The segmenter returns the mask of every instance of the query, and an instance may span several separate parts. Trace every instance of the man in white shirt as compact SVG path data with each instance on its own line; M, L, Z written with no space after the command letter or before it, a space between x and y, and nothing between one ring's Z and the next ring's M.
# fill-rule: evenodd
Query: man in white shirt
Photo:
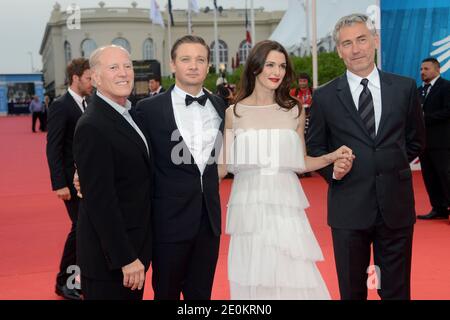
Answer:
M93 81L98 91L93 97L86 112L79 120L74 134L74 157L77 168L82 195L77 234L77 261L81 271L81 280L84 299L91 300L103 299L142 300L145 273L149 266L152 252L151 201L152 173L151 148L143 132L130 114L131 103L127 99L133 87L134 77L133 68L129 53L120 46L111 45L99 48L92 53L90 60Z
M160 75L152 74L148 77L149 98L150 97L155 96L158 94L165 92L165 89L162 87L161 82L161 77Z
M422 101L422 109L424 114L426 131L426 147L420 158L421 168L422 174L432 209L429 213L417 216L420 219L428 220L439 219L448 219L449 215L450 197L450 82L442 77L440 73L440 64L438 60L432 57L422 60L421 71L421 76L423 83L419 89L419 93Z
M67 93L54 101L49 108L48 113L47 125L48 129L46 150L51 179L52 187L59 199L63 200L72 223L71 229L67 237L61 259L59 272L57 276L55 292L64 298L78 300L80 299L79 284L69 288L72 284L66 284L70 274L67 269L69 266L76 265L76 231L79 207L79 200L72 182L75 169L72 150L74 130L77 122L85 110L87 104L86 99L91 93L92 89L91 80L91 73L88 59L79 58L71 61L67 68L67 74L69 82L69 87Z
M341 299L367 299L368 272L376 272L378 293L382 299L410 299L410 283L413 228L415 221L414 195L412 185L412 175L409 163L421 153L425 144L424 124L414 80L380 71L375 66L374 59L379 40L375 26L367 16L362 14L353 14L340 19L335 27L334 36L339 54L347 68L346 74L317 89L314 94L307 142L310 155L321 156L343 145L350 147L356 158L347 169L339 170L340 162L319 171L329 184L328 199L328 224L332 227L333 243ZM373 244L375 266L370 266L371 250Z
M179 300L181 292L185 300L201 300L210 299L216 264L218 258L221 227L221 218L218 174L216 158L220 150L224 121L225 106L222 99L209 93L203 89L203 84L208 72L210 57L209 47L202 38L188 35L177 40L171 50L171 67L175 77L175 85L165 92L154 97L141 100L137 105L136 111L151 141L155 162L154 189L152 204L154 220L154 250L152 263L153 275L152 284L156 299L164 299Z

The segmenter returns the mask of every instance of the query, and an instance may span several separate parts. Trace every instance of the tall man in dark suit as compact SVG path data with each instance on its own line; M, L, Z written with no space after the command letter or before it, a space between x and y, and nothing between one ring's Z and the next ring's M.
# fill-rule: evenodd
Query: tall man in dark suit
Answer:
M421 168L423 177L432 208L431 212L427 214L418 216L419 219L446 219L449 217L450 195L450 82L440 76L440 63L434 58L428 58L423 60L421 67L421 77L424 83L419 89L425 121L426 133L426 146L425 150L420 157Z
M221 222L218 173L216 160L221 144L221 135L223 131L225 106L222 100L203 89L203 83L207 75L210 58L209 48L202 38L195 36L184 36L176 41L171 50L171 67L177 83L166 92L140 101L136 109L153 146L155 169L152 205L154 221L154 251L152 263L153 275L152 283L156 299L180 299L180 292L187 300L198 299L210 299L215 270L218 257Z
M379 42L375 27L366 15L354 14L340 19L336 25L334 33L337 49L347 68L346 74L317 89L314 95L308 141L308 149L312 156L320 156L344 144L352 149L357 159L341 173L342 162L325 168L320 172L329 184L328 197L328 223L332 229L333 242L341 299L367 299L368 279L367 274L375 271L378 276L378 293L382 299L410 299L410 279L413 227L415 220L414 198L410 162L423 150L425 139L423 119L414 80L380 71L374 64L375 50ZM370 268L371 245L373 245L375 266Z
M149 266L152 252L151 207L151 175L150 145L143 133L129 113L132 104L127 100L133 87L134 72L129 53L122 47L111 45L97 49L92 54L90 60L93 81L97 91L89 105L87 111L80 119L75 130L74 143L74 156L77 167L82 194L77 232L77 256L81 274L83 295L85 299L113 299L136 300L142 299L145 273Z
M72 223L71 229L67 237L60 264L60 268L56 282L56 293L61 296L67 299L80 299L79 292L74 288L67 288L67 280L71 274L68 273L67 268L72 265L76 265L76 228L78 216L79 200L72 182L75 169L72 150L74 130L77 122L83 113L86 107L86 97L90 95L92 90L89 61L83 58L79 58L71 61L67 68L67 75L69 82L68 92L53 102L49 108L48 113L48 121L47 148L46 148L48 163L51 177L52 187L58 198L63 200Z

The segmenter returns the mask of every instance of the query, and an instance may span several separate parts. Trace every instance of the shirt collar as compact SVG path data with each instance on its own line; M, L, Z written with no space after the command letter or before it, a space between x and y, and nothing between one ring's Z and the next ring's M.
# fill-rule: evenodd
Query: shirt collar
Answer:
M346 74L347 76L348 82L352 93L356 91L361 84L361 81L363 78L355 74L348 70L347 70ZM375 66L374 68L370 74L366 77L369 81L369 84L373 85L375 88L380 89L381 87L380 82L380 78L378 70Z
M71 94L71 95L77 103L78 105L82 106L82 102L84 98L79 95L76 93L69 87L68 90L69 94Z
M127 99L126 104L127 105L123 106L108 98L104 95L98 90L97 91L97 95L115 109L119 114L124 115L127 111L129 112L131 108L131 102L128 100Z
M175 85L173 89L173 90L177 95L183 99L187 98L186 97L186 95L191 95L180 88L176 85ZM202 89L198 94L193 96L194 97L199 97L203 95L204 93Z
M440 78L440 75L439 75L431 81L428 83L431 84L431 87L435 85L436 81ZM422 86L425 86L425 83L423 82Z

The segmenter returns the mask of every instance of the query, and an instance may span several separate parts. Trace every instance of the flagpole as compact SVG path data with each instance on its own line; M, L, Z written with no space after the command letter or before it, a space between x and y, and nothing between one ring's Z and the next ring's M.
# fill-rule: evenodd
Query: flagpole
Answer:
M254 2L255 1L251 0L251 32L252 48L254 47L255 43L255 21L254 6Z
M191 16L191 4L190 0L188 0L188 34L191 35L192 33Z
M318 65L317 46L317 18L316 14L317 10L316 5L316 0L312 0L312 50L313 72L313 88L317 88L318 86Z
M305 17L306 31L306 39L307 43L306 56L309 56L311 53L311 47L310 30L310 26L309 7L309 0L304 0L303 6L304 6Z
M219 74L219 50L218 31L217 12L218 11L216 2L214 2L215 6L214 11L214 42L215 66L216 74Z
M168 43L167 45L169 61L171 58L171 52L172 42L171 25L172 23L170 13L171 15L170 9L171 11L171 7L169 10L169 7L167 11L168 13L168 20L167 18L168 24ZM170 78L171 76L171 72L169 72Z
M375 21L376 26L377 26L380 28L376 31L378 32L379 42L379 46L377 52L377 66L381 71L382 69L382 47L381 28L381 0L377 0L376 2L377 10L379 10L379 11L376 16L377 16L378 21Z

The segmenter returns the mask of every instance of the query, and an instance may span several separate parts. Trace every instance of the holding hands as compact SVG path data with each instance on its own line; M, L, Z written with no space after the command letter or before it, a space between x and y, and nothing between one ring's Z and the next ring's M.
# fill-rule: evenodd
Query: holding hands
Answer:
M340 180L345 177L346 174L350 171L352 167L353 161L356 158L351 149L344 145L342 146L332 153L334 159L333 174L333 178L336 180Z

